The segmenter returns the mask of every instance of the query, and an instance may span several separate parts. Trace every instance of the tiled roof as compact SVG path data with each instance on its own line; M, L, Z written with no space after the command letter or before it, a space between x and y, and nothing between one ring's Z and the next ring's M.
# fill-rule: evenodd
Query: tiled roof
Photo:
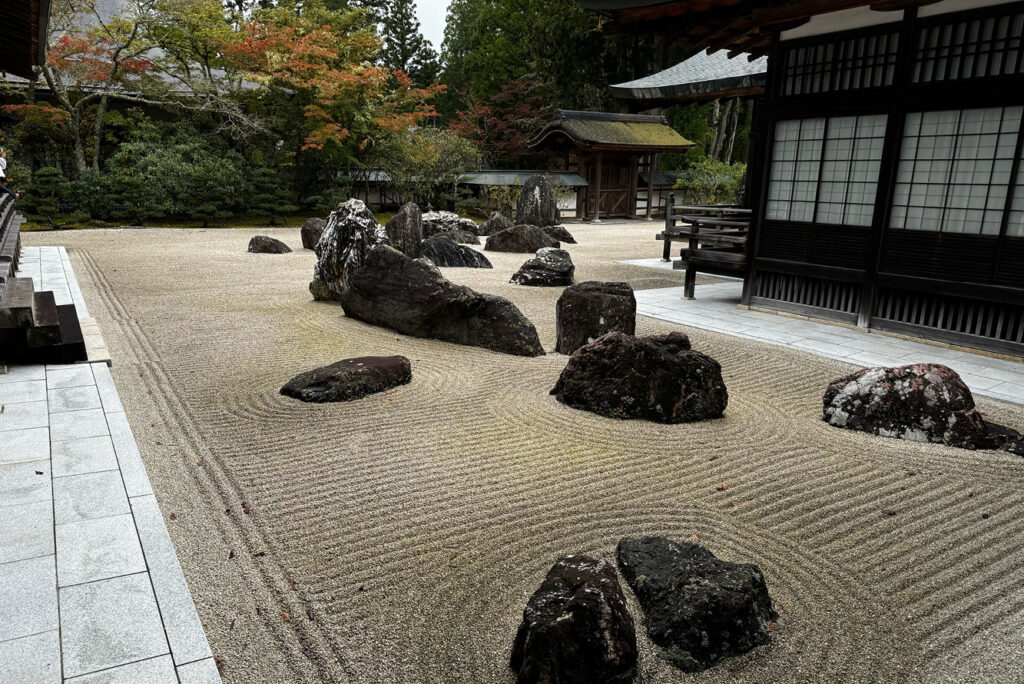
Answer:
M725 50L709 54L702 51L682 62L657 73L632 81L611 85L610 89L615 97L626 99L660 99L664 98L713 96L714 93L764 87L767 68L767 57L760 57L750 62L745 54L730 59Z

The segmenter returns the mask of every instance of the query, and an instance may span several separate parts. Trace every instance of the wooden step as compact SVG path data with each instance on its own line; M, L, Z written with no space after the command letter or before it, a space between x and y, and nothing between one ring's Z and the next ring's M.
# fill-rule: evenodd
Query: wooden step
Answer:
M60 323L56 302L53 292L49 291L35 292L33 296L33 326L26 331L26 339L29 347L35 347L59 345L62 341Z
M33 303L34 286L31 278L14 278L8 280L0 302L0 328L30 328L34 320L32 311Z

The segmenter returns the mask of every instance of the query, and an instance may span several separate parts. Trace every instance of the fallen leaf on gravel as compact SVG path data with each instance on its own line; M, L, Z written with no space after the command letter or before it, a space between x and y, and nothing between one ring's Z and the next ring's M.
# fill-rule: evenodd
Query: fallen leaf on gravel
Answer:
M236 623L236 620L233 619L230 624L229 626L229 630L233 630L234 627Z
M228 559L233 559L235 555L235 552L232 550L229 551Z
M896 511L892 509L882 509L881 512L884 515L888 516L892 516L896 515Z
M292 591L296 591L296 582L294 581L290 581L290 590Z
M990 516L990 514L986 513L984 513L981 515L982 519L988 519Z
M216 656L215 655L214 660L219 674L223 675L225 665L222 657Z
M716 459L721 458L717 455L711 457L707 460L711 461L718 460Z
M176 514L172 512L171 514L170 512L169 519L173 521L177 519L177 518Z
M909 476L913 476L917 474L915 471L911 470L907 470L906 473Z
M734 507L739 506L741 502L735 500L730 502Z
M35 471L35 474L38 475L43 475L43 471Z
M256 557L262 557L266 555L266 552L264 551L258 551L253 554L255 558Z
M700 540L699 536L696 534L692 534L691 537L692 540L699 542Z
M289 621L291 616L290 615L287 611L280 611L279 614L283 621Z
M722 492L727 490L729 486L728 487L728 483L724 483L716 489L721 492Z
M306 613L307 616L310 621L314 620L313 612L311 608L307 608Z

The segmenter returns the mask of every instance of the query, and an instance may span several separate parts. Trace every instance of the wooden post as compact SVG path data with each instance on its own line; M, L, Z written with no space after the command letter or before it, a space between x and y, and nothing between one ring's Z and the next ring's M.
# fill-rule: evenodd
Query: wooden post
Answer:
M665 228L663 234L664 244L662 262L671 262L671 241L670 234L674 228L674 220L672 214L672 210L674 203L674 193L670 193L668 197L668 202L666 210ZM650 211L650 199L648 205L648 213L647 220L651 220Z
M629 188L627 202L630 220L636 220L636 207L638 198L639 168L639 155L632 155L630 162L630 173Z
M654 186L654 179L656 171L656 166L655 162L657 155L652 152L649 156L649 160L647 196L648 197L646 211L646 220L653 220Z
M684 285L684 299L691 300L695 299L695 281L697 270L687 257L687 267L685 272ZM698 248L698 240L696 236L700 228L699 222L695 220L691 227L693 235L689 240L686 255L692 255Z
M603 163L603 155L601 151L596 154L595 190L594 205L593 223L600 223L600 209Z

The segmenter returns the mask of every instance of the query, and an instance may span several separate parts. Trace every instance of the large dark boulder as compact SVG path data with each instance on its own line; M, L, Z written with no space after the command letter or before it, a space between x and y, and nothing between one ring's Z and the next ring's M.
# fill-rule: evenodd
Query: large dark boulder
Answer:
M556 304L556 352L568 355L612 330L631 335L635 334L636 310L636 300L632 289L627 283L588 281L565 288Z
M422 242L422 256L439 267L493 268L491 264L485 255L469 247L459 244L446 233L441 233L430 237Z
M280 254L293 252L293 250L280 240L268 236L258 235L252 238L248 244L247 252L252 253Z
M478 226L477 230L477 234L481 236L488 236L506 229L513 227L513 222L496 210L490 214L489 218Z
M769 640L769 622L777 617L762 573L756 565L722 561L700 545L691 543L678 544L662 537L648 537L639 539L625 538L618 543L617 557L620 570L637 597L645 615L647 634L659 648L663 658L688 672L703 670L728 657L744 653Z
M576 244L577 242L571 233L566 229L564 225L555 225L543 227L544 232L553 239L570 244Z
M352 276L362 265L368 253L378 244L390 244L385 227L379 224L372 213L361 200L351 199L339 205L338 209L330 214L323 235L315 248L318 259L314 267L314 273L310 288L315 299L337 300L347 287Z
M462 218L453 212L443 211L433 211L422 214L422 223L423 237L426 238L438 233L457 231L464 231L477 235L477 224L471 219Z
M305 221L300 230L301 239L303 248L313 250L321 237L326 225L326 221L316 217L311 217Z
M956 372L944 365L923 363L896 367L865 368L830 383L823 397L823 420L834 426L914 441L942 443L951 446L973 449L985 444L987 428L975 405L971 392Z
M535 253L540 249L547 247L558 248L560 243L546 234L542 229L534 225L521 224L498 232L488 237L484 249L490 251L518 253Z
M330 365L302 373L294 378L281 388L280 394L309 402L334 402L355 400L411 381L411 368L409 359L403 356L374 357L370 356L342 360Z
M543 248L538 250L535 257L527 260L511 278L510 283L529 286L566 286L572 284L575 268L568 252L564 250L555 248Z
M516 684L628 684L636 676L637 650L635 629L613 566L610 562L579 555L569 555L559 559L548 573L540 588L529 598L513 646L510 665L517 673Z
M515 223L533 225L541 227L555 225L560 223L559 211L552 190L552 181L549 176L542 174L535 174L527 179L523 185L517 204L516 210Z
M385 232L391 244L410 258L419 258L421 251L421 245L423 238L421 212L418 206L412 202L408 202L388 221L385 227Z
M381 325L411 336L431 338L523 356L537 356L544 353L533 325L508 299L476 292L467 287L456 285L444 278L433 264L422 259L412 260L388 245L378 245L368 255L361 267L355 271L340 298L346 315L376 325Z
M620 332L609 332L593 342L577 349L572 355L551 392L562 403L608 417L626 419L638 418L667 423L686 422L719 418L728 404L728 394L722 378L720 364L712 358L691 349L687 335L676 332L662 335L637 338Z

